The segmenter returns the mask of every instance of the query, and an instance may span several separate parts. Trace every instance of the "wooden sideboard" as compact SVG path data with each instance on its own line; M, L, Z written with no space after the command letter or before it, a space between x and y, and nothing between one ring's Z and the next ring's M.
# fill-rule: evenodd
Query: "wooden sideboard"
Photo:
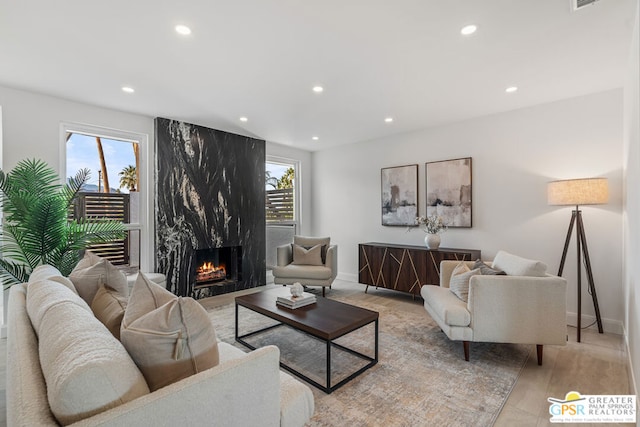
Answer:
M433 284L438 285L440 278L439 273L441 260L475 260L481 258L481 251L473 249L460 249L440 248L436 250L429 249L423 246L416 246L380 243L359 243L359 282L367 285L365 293L370 285L399 291L419 296L421 287L426 284Z

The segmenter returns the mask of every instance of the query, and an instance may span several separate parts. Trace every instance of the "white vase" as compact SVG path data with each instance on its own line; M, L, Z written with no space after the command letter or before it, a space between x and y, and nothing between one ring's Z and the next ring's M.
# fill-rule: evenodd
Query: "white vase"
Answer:
M424 239L426 247L430 249L434 249L434 250L439 248L441 241L440 235L436 234L426 234Z

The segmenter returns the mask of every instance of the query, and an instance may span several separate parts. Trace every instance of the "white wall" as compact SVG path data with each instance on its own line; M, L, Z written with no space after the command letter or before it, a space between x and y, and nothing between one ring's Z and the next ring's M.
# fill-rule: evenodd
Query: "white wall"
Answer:
M638 261L640 257L640 8L637 5L635 25L630 51L628 76L624 91L624 158L623 165L625 172L624 199L624 227L625 231L624 254L625 265L624 276L624 325L630 357L632 380L636 389L635 394L640 388L640 328L640 265Z
M605 92L396 136L320 151L313 154L312 186L313 234L330 235L339 246L339 269L342 278L358 279L358 243L372 241L422 245L424 234L417 229L407 233L404 227L385 227L381 226L380 168L419 163L420 214L425 212L424 162L472 156L473 229L452 229L442 235L443 247L482 249L484 259L491 260L499 249L547 262L550 272L557 272L572 209L547 206L546 185L549 180L599 176L609 178L610 201L608 205L583 207L583 215L601 311L607 329L621 332L623 307L622 294L622 106L623 102L622 89ZM576 276L575 242L572 241L564 275L568 280L568 311L576 312ZM583 286L583 314L594 314L590 297Z

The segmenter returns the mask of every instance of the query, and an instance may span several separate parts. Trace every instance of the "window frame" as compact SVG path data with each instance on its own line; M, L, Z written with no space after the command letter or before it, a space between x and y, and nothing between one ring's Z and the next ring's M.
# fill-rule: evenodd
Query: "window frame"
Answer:
M149 216L150 187L151 181L148 177L149 146L148 141L150 137L146 134L93 125L69 122L62 122L60 126L60 174L63 184L66 180L67 152L67 133L76 133L89 136L135 143L139 143L140 163L140 168L138 172L140 181L138 214L139 222L124 224L127 230L138 230L140 243L140 271L149 271L151 265L150 260L151 249L149 235L151 225Z
M267 163L276 164L286 166L292 166L294 169L294 186L293 190L294 204L294 217L292 221L287 221L267 222L266 226L275 225L294 225L296 229L300 229L301 223L300 219L301 217L301 181L301 163L299 160L276 156L270 155L265 155L265 171ZM266 182L265 187L266 189Z

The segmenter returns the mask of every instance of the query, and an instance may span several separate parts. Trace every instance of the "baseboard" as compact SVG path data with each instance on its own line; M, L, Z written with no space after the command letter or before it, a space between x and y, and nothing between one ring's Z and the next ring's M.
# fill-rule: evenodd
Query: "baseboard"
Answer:
M611 319L602 318L602 322L603 328L605 332L617 334L622 335L624 332L624 330L622 322L617 320ZM590 315L582 314L582 320L581 327L585 328L584 327L593 323L596 321L596 316ZM577 313L567 312L567 323L571 326L576 327L577 323ZM596 323L591 327L597 329Z
M341 273L339 272L336 278L340 280L357 283L359 282L357 274L347 273Z
M638 388L637 390L633 363L633 359L631 355L628 339L628 334L623 324L623 333L626 355L627 353L628 365L628 375L630 383L632 388L632 392L634 395L638 396ZM640 404L639 398L637 397L636 400L636 405Z

